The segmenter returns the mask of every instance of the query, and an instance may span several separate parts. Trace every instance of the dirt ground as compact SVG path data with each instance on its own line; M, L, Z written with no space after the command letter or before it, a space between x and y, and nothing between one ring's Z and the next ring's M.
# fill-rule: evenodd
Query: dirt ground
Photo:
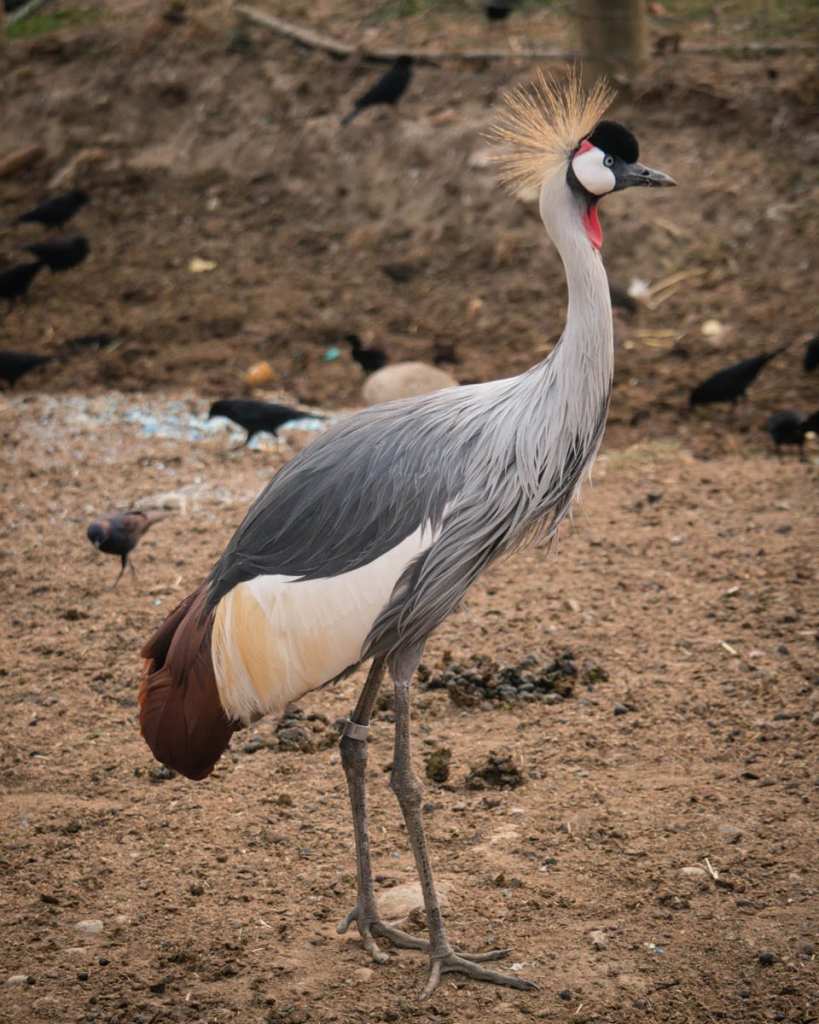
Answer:
M109 330L117 345L59 360L0 395L0 968L0 1022L343 1024L386 1021L807 1024L819 1016L817 823L819 444L777 460L761 427L772 410L819 407L819 379L801 371L802 343L816 331L817 78L814 59L795 55L734 62L694 56L657 60L615 114L638 131L645 160L676 175L678 190L608 199L602 215L611 280L662 285L634 317L616 313L617 369L610 428L590 486L554 550L529 549L490 571L426 648L429 671L482 654L505 666L531 656L543 666L565 651L605 672L579 676L565 699L458 705L442 689L416 689L414 738L419 772L429 752L451 749L449 781L426 781L427 826L453 940L467 948L513 947L507 965L541 986L527 994L448 977L430 1001L419 1004L426 958L406 951L373 965L355 937L334 931L355 900L353 837L333 723L351 709L362 675L306 698L295 750L268 720L236 737L211 779L198 785L160 771L137 733L138 648L167 611L202 579L263 483L313 435L296 429L254 451L228 452L228 432L196 440L147 434L140 424L174 410L201 415L211 399L242 393L242 373L261 357L276 371L269 393L336 412L358 402L362 375L346 355L325 359L349 329L384 347L392 359L430 358L436 342L455 341L461 382L517 372L546 353L560 332L565 292L560 265L530 207L504 196L493 180L480 134L502 89L532 71L526 62L422 68L398 113L371 112L340 133L337 121L374 70L307 51L255 29L238 35L220 7L190 4L180 20L136 1L112 5L98 20L10 47L4 56L0 155L29 141L45 145L44 160L0 184L0 219L6 224L59 181L88 188L93 200L73 223L91 239L92 258L70 274L36 279L29 301L0 321L0 347L54 353L68 337ZM387 900L416 877L397 805L387 785L392 736L388 705L373 726L369 775L377 891ZM358 23L342 3L315 6L313 24L346 38L477 45L477 28L463 16ZM135 502L167 510L134 555L138 575L111 589L118 565L90 549L83 532L94 515ZM685 413L687 389L719 366L785 342L795 343L764 371L739 410ZM493 751L511 756L521 772L519 788L470 790L464 780ZM40 231L19 225L0 234L0 258L9 264ZM531 11L527 23L561 46L560 26ZM188 270L195 256L217 264L208 274Z

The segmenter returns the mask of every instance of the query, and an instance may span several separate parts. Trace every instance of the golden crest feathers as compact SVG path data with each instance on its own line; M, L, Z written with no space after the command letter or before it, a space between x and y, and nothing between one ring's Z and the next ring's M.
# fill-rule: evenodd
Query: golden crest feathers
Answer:
M505 96L505 105L496 123L486 133L488 138L501 147L491 158L497 164L501 181L515 194L539 188L545 179L567 162L571 154L583 138L592 132L615 96L614 90L601 78L588 93L584 90L578 69L574 66L565 77L556 78L539 70L534 81L517 87Z

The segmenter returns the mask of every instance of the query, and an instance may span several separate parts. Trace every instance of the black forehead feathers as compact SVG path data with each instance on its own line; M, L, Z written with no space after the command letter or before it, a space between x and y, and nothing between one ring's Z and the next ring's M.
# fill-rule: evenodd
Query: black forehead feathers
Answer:
M639 146L636 138L629 130L622 125L613 121L603 120L598 123L594 130L588 137L589 142L606 153L620 158L627 163L635 163L639 157Z

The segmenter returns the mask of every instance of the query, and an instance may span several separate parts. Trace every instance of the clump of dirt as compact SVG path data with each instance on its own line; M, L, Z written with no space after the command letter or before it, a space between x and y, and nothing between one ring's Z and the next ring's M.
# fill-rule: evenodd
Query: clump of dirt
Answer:
M450 662L440 673L434 674L423 664L419 669L421 687L428 690L446 689L449 697L456 706L464 708L478 707L484 702L494 703L537 700L554 703L572 696L576 685L580 683L590 686L608 680L608 673L600 666L591 662L578 667L574 653L567 650L545 665L539 664L537 656L531 655L514 665L501 665L488 656L476 654L468 663Z
M429 751L425 757L425 767L426 777L431 781L441 784L448 781L450 774L450 766L452 754L451 749L442 747Z
M253 754L266 748L275 752L291 752L309 754L334 746L339 741L340 729L338 724L332 724L326 716L319 712L306 713L299 708L289 707L281 719L277 722L273 735L268 737L253 735L242 744L241 749L244 754Z
M472 768L466 778L465 784L467 789L474 790L481 790L489 788L502 789L513 789L522 786L525 782L522 770L511 753L489 751L485 761Z

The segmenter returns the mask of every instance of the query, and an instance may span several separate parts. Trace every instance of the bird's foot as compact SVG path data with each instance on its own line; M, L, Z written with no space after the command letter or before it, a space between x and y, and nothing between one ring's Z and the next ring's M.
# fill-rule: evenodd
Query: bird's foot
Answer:
M432 958L429 978L420 998L423 1000L429 997L437 988L443 974L450 973L460 973L472 978L498 985L524 990L533 990L539 988L536 984L523 978L494 971L479 966L480 962L499 958L507 954L509 950L500 950L473 956L463 953L452 951L442 956Z
M428 952L429 946L428 941L409 934L382 922L375 911L363 911L357 904L338 925L337 932L343 935L355 921L365 949L376 963L386 963L390 958L388 954L380 949L375 940L376 935L386 939L398 948L415 949Z
M410 934L383 922L378 916L377 912L364 912L357 904L337 926L337 934L344 934L354 921L357 926L364 946L375 962L384 963L389 960L389 955L380 949L375 940L375 936L385 939L397 948L411 949L429 953L430 949L429 941ZM510 949L493 950L480 953L470 953L457 949L454 955L460 959L474 964L501 959L511 953ZM513 978L503 983L514 985L519 980ZM517 987L532 987L527 985Z

